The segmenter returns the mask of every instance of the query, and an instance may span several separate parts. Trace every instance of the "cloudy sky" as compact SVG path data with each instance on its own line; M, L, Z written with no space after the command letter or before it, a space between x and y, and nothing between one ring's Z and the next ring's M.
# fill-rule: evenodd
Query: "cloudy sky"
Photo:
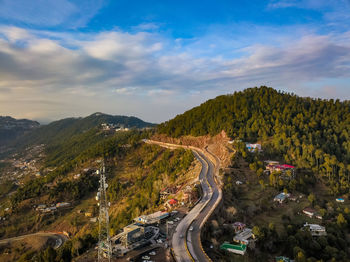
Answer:
M147 121L159 123L216 96L255 86L265 85L304 96L328 98L350 99L350 0L275 0L267 1L175 0L98 0L0 0L0 115L8 115L18 118L28 118L46 122L70 116L85 116L98 111L113 114L137 116Z

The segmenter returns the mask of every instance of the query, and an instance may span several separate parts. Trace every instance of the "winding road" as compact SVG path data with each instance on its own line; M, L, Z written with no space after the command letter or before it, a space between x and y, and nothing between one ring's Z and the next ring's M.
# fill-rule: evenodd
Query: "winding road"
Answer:
M160 142L151 140L145 140L146 143L158 144L158 145L169 148L177 148L181 147L193 150L195 157L202 163L202 168L199 177L200 183L203 191L203 195L201 199L197 204L182 220L178 225L172 239L172 245L174 252L175 258L177 262L183 262L196 261L200 262L211 261L203 249L200 237L202 228L208 219L220 202L222 198L222 192L214 176L219 174L218 173L220 163L218 158L206 150L190 146L185 146Z
M0 245L5 244L9 244L15 241L22 241L27 238L34 237L47 237L55 240L55 245L52 247L55 249L59 248L68 238L64 234L47 232L40 232L36 233L30 234L14 237L5 239L1 239L0 241Z

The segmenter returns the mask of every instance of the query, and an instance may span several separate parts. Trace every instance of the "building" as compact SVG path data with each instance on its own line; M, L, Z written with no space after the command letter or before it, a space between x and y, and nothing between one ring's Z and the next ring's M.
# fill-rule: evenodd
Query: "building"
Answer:
M299 200L298 199L298 196L290 194L288 197L288 200L295 201Z
M325 227L321 226L317 224L310 224L306 223L303 228L305 229L303 230L309 230L312 236L325 236L327 235Z
M158 223L162 220L170 216L171 215L167 212L160 211L147 215L143 215L136 218L133 220L137 223L144 224L153 224Z
M286 194L283 192L279 194L274 197L274 202L277 202L281 204L283 203L288 199L289 195L290 194Z
M316 217L314 218L322 219L322 216L315 210L309 207L308 207L304 209L303 210L302 212L306 215L311 218Z
M281 178L287 180L296 178L295 177L295 166L284 164L277 164L273 161L264 161L267 163L265 172L266 171L270 173L273 172L281 172ZM290 171L291 172L290 177L287 172L288 171ZM277 160L276 162L278 163Z
M293 261L289 258L284 256L278 256L280 257L276 257L275 260L277 262L291 262Z
M178 204L178 200L177 200L173 198L169 200L165 203L165 207L169 209L173 208L174 207Z
M143 238L145 233L145 229L144 227L133 224L132 224L125 227L124 230L126 237L127 244L130 244L139 241Z
M112 252L118 256L123 256L128 252L134 249L139 248L147 244L151 241L153 241L158 237L159 233L159 228L151 226L141 226L137 224L131 224L123 228L123 232L111 238L114 247Z
M41 204L37 206L36 210L39 211L43 211L47 206L45 204Z
M239 222L235 222L233 225L233 227L236 233L245 229L246 225L243 223Z
M279 161L267 160L263 162L267 165L265 166L272 165L279 165Z
M266 166L266 169L271 171L271 172L273 171L277 171L284 172L288 170L294 171L295 167L295 166L284 164L280 165L282 164L271 164L271 163Z
M248 245L251 238L254 238L254 236L252 232L252 229L248 228L244 228L244 229L237 233L233 239L233 241L244 245Z
M239 143L243 141L240 139L234 139L236 140L231 140L227 142L230 144Z
M229 251L236 254L245 255L247 247L247 246L243 244L235 245L236 244L223 243L220 247L220 249Z
M48 207L42 210L42 212L47 213L53 212L57 210L58 209L54 206L52 207Z
M261 144L257 143L256 144L246 143L246 148L247 148L249 152L260 152L262 151L261 146Z
M60 202L62 203L58 203L57 202L56 207L59 208L69 207L71 204L67 202Z
M336 202L343 203L344 203L345 200L342 198L338 198L337 197Z

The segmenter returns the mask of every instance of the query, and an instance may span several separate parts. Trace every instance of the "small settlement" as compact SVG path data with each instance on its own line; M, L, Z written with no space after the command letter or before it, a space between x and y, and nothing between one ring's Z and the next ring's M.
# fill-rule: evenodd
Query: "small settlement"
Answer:
M236 243L232 244L224 242L220 247L220 249L228 251L236 254L245 255L247 248L247 247L255 238L254 234L252 233L252 229L248 228L247 228L245 224L241 222L236 222L232 225L236 234L232 240Z

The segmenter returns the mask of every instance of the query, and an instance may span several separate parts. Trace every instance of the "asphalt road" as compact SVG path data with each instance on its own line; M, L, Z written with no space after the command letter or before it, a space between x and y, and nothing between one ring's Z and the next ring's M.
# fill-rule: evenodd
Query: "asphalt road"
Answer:
M204 178L200 178L202 182L201 183L203 190L204 194L203 198L205 202L205 204L201 211L197 215L196 213L196 218L191 225L194 229L192 231L188 231L187 236L187 242L188 248L195 262L196 261L211 261L204 251L202 247L200 236L201 230L205 223L216 207L218 203L221 199L220 190L214 179L216 169L212 161L203 154L197 151L197 153L202 164L207 166L207 170L206 174L207 175L203 174Z
M218 173L218 168L219 160L207 151L203 151L200 149L193 147L182 146L154 141L146 141L144 142L159 144L159 145L172 148L178 147L191 148L196 157L201 162L202 167L199 178L203 192L203 195L201 199L197 204L182 220L178 225L172 239L172 247L174 251L176 261L181 262L198 261L202 262L211 261L210 259L203 250L200 238L201 229L221 200L222 196L222 192L214 179L216 171ZM194 227L192 231L188 230L191 226ZM215 165L214 164L211 159L214 159Z

